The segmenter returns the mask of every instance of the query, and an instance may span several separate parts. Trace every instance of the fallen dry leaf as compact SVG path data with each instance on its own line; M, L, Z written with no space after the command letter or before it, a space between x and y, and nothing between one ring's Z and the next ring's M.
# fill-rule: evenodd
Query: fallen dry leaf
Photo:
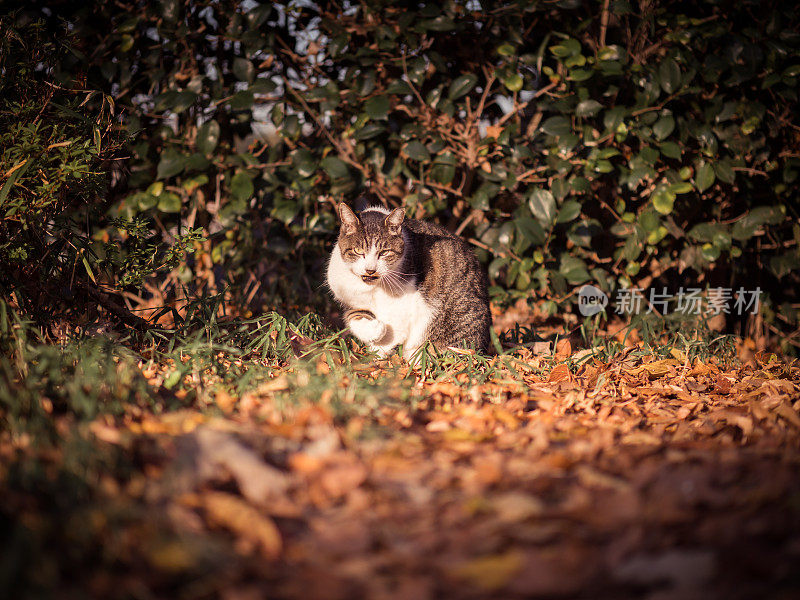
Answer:
M199 502L205 511L207 518L212 524L224 527L232 532L253 543L259 548L263 556L268 559L275 559L280 556L283 544L280 533L274 522L268 517L236 496L222 492L207 491L199 496Z
M523 555L518 551L512 550L504 553L472 559L452 569L451 574L456 577L464 580L481 589L489 591L499 590L508 584L523 566Z

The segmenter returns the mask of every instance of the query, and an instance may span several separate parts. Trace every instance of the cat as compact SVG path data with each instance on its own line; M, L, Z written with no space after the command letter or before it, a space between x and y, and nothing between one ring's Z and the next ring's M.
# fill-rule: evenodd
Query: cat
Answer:
M327 283L334 296L345 309L344 320L351 332L384 358L398 345L402 345L403 357L410 360L427 341L440 349L450 346L470 347L482 351L487 351L490 338L491 317L487 288L487 277L471 248L465 241L438 225L415 219L406 219L403 208L389 210L381 206L369 206L357 216L345 203L338 206L340 232L328 264Z

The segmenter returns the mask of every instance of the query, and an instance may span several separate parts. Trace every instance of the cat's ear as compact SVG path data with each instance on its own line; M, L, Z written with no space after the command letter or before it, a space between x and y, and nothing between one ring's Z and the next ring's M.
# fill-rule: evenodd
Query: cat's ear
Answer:
M341 223L341 235L348 235L356 232L358 228L359 220L353 211L344 203L340 203L338 207L338 212Z
M384 222L388 229L390 234L395 235L399 235L400 233L402 224L405 218L405 212L403 208L396 208L387 216Z

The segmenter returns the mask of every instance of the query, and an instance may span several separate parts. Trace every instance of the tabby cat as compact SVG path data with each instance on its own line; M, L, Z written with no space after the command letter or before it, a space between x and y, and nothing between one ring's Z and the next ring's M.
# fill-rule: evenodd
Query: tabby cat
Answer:
M344 319L350 331L380 355L385 356L398 345L402 345L404 358L411 359L417 350L428 341L438 348L456 346L487 350L491 320L487 289L487 277L469 245L460 238L437 225L414 219L406 219L402 207L391 211L381 206L370 206L357 215L343 202L338 208L341 223L338 240L332 252L327 271L327 282L335 297L345 308Z

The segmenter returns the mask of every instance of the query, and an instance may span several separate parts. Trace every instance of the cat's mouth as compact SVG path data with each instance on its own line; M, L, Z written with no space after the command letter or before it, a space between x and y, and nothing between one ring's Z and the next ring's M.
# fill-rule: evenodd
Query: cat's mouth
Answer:
M377 275L362 275L361 278L365 283L371 284L376 282L380 277Z

